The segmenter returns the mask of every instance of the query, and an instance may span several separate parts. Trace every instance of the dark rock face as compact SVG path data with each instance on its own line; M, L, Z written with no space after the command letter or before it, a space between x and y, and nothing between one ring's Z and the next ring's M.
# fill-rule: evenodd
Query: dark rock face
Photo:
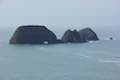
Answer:
M99 40L96 34L93 30L89 28L86 28L79 31L75 30L74 31L68 30L66 31L62 38L62 40L64 43L71 42L75 43L76 42L81 42L94 41Z
M96 34L92 29L88 28L83 29L79 31L75 30L71 31L72 30L67 30L64 35L63 35L61 40L57 39L56 35L51 31L44 26L34 25L28 25L26 26L22 26L18 28L17 29L14 34L10 40L10 42L8 43L13 44L48 44L63 43L69 43L67 42L76 43L80 43L90 41L94 41L99 40Z
M87 28L80 30L79 33L81 40L82 41L86 41L84 42L89 41L94 41L99 40L95 32L90 28Z
M67 30L63 36L62 39L62 41L66 43L67 42L80 42L80 37L78 32L76 31L78 30L70 31L72 30Z
M44 44L46 42L49 44L58 43L61 41L57 40L57 38L55 34L51 31L46 28L45 26L33 25L29 25L27 26L22 26L18 28L17 29L12 37L10 41L10 44Z

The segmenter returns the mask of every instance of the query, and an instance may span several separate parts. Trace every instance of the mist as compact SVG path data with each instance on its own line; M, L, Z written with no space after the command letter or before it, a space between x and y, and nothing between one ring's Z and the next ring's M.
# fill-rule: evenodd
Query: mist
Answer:
M48 27L50 29L54 31L57 35L61 36L65 30L70 29L81 29L86 27L90 27L97 32L99 36L107 35L107 37L109 33L109 36L115 36L119 34L120 28L120 5L119 6L120 1L118 0L58 0L60 1L56 0L2 0L0 6L0 29L10 30L14 30L18 27L22 25L44 25ZM112 35L111 33L112 31Z

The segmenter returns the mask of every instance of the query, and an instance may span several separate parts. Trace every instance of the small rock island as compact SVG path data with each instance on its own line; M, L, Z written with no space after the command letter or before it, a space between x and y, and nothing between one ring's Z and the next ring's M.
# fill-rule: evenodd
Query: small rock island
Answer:
M72 30L67 30L63 36L62 39L62 41L66 43L70 42L75 43L75 42L79 42L83 43L81 42L95 41L99 40L95 32L90 28L86 28L78 31L76 30L70 31Z
M53 32L44 26L36 25L25 25L27 26L22 26L18 27L14 34L13 35L9 42L11 44L50 44L65 43L81 43L90 41L94 41L99 40L99 39L94 31L90 28L86 28L79 31L75 30L71 31L73 30L67 30L62 37L62 39L57 39L57 36L53 33L55 32Z

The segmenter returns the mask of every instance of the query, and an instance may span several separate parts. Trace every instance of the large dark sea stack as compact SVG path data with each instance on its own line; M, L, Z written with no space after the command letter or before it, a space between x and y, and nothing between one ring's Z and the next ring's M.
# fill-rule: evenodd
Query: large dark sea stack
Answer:
M22 26L18 28L17 29L12 37L10 41L10 44L42 44L46 43L51 44L58 43L61 41L57 40L57 39L56 35L51 31L46 28L45 26L33 25L28 25L26 26Z
M72 30L67 30L62 37L62 41L65 43L71 42L74 43L80 42L80 43L84 42L93 41L99 40L95 32L90 28L86 28L84 29L83 29L79 31L75 30L71 31Z

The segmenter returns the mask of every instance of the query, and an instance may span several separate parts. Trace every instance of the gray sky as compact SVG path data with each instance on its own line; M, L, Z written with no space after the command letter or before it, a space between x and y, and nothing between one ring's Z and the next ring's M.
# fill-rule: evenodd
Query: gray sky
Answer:
M0 28L14 29L19 26L21 25L34 24L45 25L49 28L57 32L58 30L63 31L67 29L72 28L80 29L84 27L91 27L91 28L99 30L99 28L101 28L105 31L106 29L117 30L119 29L120 32L120 0L2 0L0 6Z
M19 25L36 24L45 25L49 27L60 29L65 28L71 28L87 27L105 27L105 26L110 28L113 26L119 26L120 24L120 5L120 0L2 0L0 7L0 27L3 28L18 27Z

